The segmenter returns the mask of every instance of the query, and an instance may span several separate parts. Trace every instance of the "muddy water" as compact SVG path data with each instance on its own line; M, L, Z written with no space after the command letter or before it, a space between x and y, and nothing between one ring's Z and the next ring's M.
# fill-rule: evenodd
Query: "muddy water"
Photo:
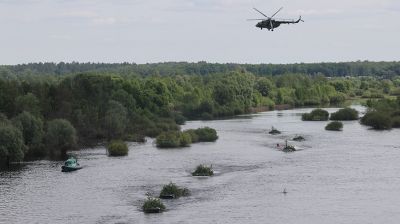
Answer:
M377 132L362 126L356 121L344 122L344 132L329 132L324 130L325 122L302 122L300 115L312 109L297 109L284 111L275 111L239 117L235 119L202 122L198 121L188 122L184 129L208 126L216 129L220 137L216 143L199 143L187 148L169 150L157 149L150 138L146 144L131 143L129 156L121 158L108 158L104 147L84 149L78 152L80 163L84 165L84 169L70 173L60 173L62 162L46 161L36 161L0 173L0 223L275 223L399 223L400 216L400 130ZM190 197L165 202L168 210L161 214L146 215L139 209L147 193L157 195L163 185L171 181L190 189L192 193ZM217 175L210 178L195 178L190 175L195 166L202 163L213 165ZM293 153L284 153L276 148L276 144L292 138L298 134L304 135L306 142L289 142L301 150ZM272 125L283 132L280 136L270 136L268 132ZM330 113L338 109L329 108ZM287 194L281 193L286 188Z

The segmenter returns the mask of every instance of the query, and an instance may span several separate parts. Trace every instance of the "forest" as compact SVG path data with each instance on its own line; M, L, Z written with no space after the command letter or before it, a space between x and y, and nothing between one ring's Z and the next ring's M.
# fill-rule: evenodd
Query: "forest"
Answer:
M156 137L164 132L181 130L179 125L190 119L212 119L237 115L251 112L255 109L271 110L280 105L286 105L292 107L325 105L341 103L348 99L361 98L394 98L400 95L400 62L353 62L351 63L338 63L282 65L250 65L191 63L172 63L137 65L133 64L115 64L45 63L9 66L0 66L0 160L15 161L63 155L68 150L98 142L107 142L112 140L143 141L145 136Z

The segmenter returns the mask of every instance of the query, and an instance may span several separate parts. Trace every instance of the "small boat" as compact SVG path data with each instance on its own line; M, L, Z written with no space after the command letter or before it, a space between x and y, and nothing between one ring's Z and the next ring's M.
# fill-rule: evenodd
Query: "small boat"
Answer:
M82 168L74 157L69 157L71 158L67 159L62 167L62 172L69 172L78 170Z

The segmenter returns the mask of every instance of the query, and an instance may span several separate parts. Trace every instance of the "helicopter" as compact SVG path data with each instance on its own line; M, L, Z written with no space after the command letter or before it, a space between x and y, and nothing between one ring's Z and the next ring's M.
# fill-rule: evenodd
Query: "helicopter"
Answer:
M277 19L273 19L274 16L280 12L283 8L282 6L281 8L270 17L266 15L258 9L254 8L253 9L267 18L259 19L247 19L250 20L262 20L256 24L256 28L257 27L261 29L265 28L271 31L274 31L274 28L276 28L280 26L282 24L295 24L300 22L300 21L304 22L300 16L298 20Z

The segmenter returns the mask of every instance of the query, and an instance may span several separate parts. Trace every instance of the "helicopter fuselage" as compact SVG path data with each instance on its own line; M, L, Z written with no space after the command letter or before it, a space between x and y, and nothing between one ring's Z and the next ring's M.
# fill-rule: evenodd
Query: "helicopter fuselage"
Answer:
M281 23L274 20L266 19L268 20L264 20L256 24L256 28L257 27L261 29L265 28L269 30L273 30L273 29L278 27L282 24Z

